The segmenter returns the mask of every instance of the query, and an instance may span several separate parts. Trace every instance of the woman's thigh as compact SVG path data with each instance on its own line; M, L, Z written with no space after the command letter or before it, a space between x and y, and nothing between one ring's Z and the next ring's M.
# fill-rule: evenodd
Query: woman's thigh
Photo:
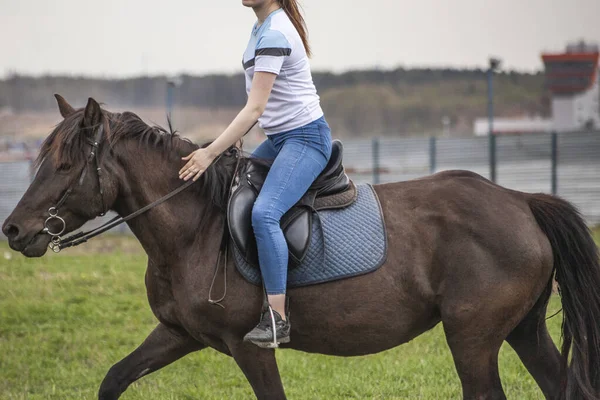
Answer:
M327 164L328 159L319 146L313 146L310 141L300 134L295 137L289 137L281 146L280 150L271 167L257 200L257 203L268 208L270 217L280 219L305 193Z
M271 140L267 137L252 153L251 157L258 158L268 160L272 160L276 158L278 152Z

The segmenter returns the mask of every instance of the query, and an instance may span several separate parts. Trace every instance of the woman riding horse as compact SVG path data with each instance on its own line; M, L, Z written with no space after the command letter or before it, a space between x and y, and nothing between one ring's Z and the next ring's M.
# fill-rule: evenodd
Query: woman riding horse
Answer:
M188 161L179 172L180 178L197 180L218 156L235 143L258 121L268 138L254 151L253 156L266 159L275 159L252 210L252 224L257 244L260 268L270 307L262 316L258 325L245 336L244 340L266 347L275 341L282 343L290 342L290 324L285 308L288 260L288 247L280 225L281 218L304 194L326 165L331 155L331 131L324 118L319 99L312 79L309 60L311 53L307 38L306 25L295 0L242 0L243 6L252 7L258 19L254 25L248 45L243 57L248 97L247 104L223 133L208 147L196 150L183 159Z

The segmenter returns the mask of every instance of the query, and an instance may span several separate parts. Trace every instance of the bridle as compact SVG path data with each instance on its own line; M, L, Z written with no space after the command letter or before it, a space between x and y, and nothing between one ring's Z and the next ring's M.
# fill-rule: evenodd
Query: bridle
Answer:
M143 213L166 201L192 185L196 181L190 180L168 194L148 205L124 217L117 216L104 224L96 228L86 232L82 231L65 238L60 237L66 229L66 223L64 219L58 215L60 207L63 205L73 190L72 186L65 192L56 205L49 208L48 211L49 217L45 220L42 232L51 236L51 241L48 246L53 252L58 253L65 248L76 246L85 242L90 239ZM102 207L101 212L98 216L104 216L108 210L107 210L104 199L104 193L102 183L102 170L100 166L99 153L99 145L102 139L104 131L103 124L100 124L98 130L94 139L87 139L92 149L84 166L78 180L78 186L82 185L89 169L91 164L95 167ZM57 220L62 224L62 228L57 232L53 232L49 226L49 222ZM222 155L212 162L216 163ZM239 153L236 156L239 162Z
M52 236L51 242L49 244L50 249L57 253L64 247L61 236L66 229L66 223L64 219L58 215L58 210L66 201L73 190L71 186L63 195L55 206L48 208L49 217L45 220L43 232ZM100 123L94 139L86 138L87 142L92 146L92 149L78 179L78 187L82 185L92 162L94 163L101 200L102 206L99 216L104 216L106 211L103 188L101 182L102 171L100 167L99 156L99 145L103 135L104 131L103 123ZM49 223L54 220L58 220L62 224L62 228L57 232L52 232Z

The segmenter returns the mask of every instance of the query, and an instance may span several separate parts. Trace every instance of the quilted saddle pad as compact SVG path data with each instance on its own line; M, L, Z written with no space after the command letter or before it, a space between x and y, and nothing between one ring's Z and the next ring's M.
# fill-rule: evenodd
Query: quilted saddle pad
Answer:
M311 242L307 253L301 264L288 272L288 287L297 287L326 282L361 275L374 271L380 267L386 259L387 247L385 227L379 200L371 184L358 184L357 189L357 198L353 204L345 208L319 211L318 216L313 214L312 235ZM246 280L257 285L261 285L261 275L259 270L246 263L234 244L233 251L236 266L238 270Z

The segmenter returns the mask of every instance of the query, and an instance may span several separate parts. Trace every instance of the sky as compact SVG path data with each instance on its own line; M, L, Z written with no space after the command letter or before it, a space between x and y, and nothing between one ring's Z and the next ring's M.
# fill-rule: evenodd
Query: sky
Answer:
M101 77L125 77L143 75L229 73L242 72L241 59L256 17L250 8L243 7L240 0L51 0L0 0L0 78L14 72L25 74L62 74ZM501 57L504 69L535 71L542 68L540 57L542 51L562 51L567 43L582 39L600 44L600 0L337 0L302 0L314 55L311 63L313 70L341 72L352 69L409 67L485 67L490 56Z

